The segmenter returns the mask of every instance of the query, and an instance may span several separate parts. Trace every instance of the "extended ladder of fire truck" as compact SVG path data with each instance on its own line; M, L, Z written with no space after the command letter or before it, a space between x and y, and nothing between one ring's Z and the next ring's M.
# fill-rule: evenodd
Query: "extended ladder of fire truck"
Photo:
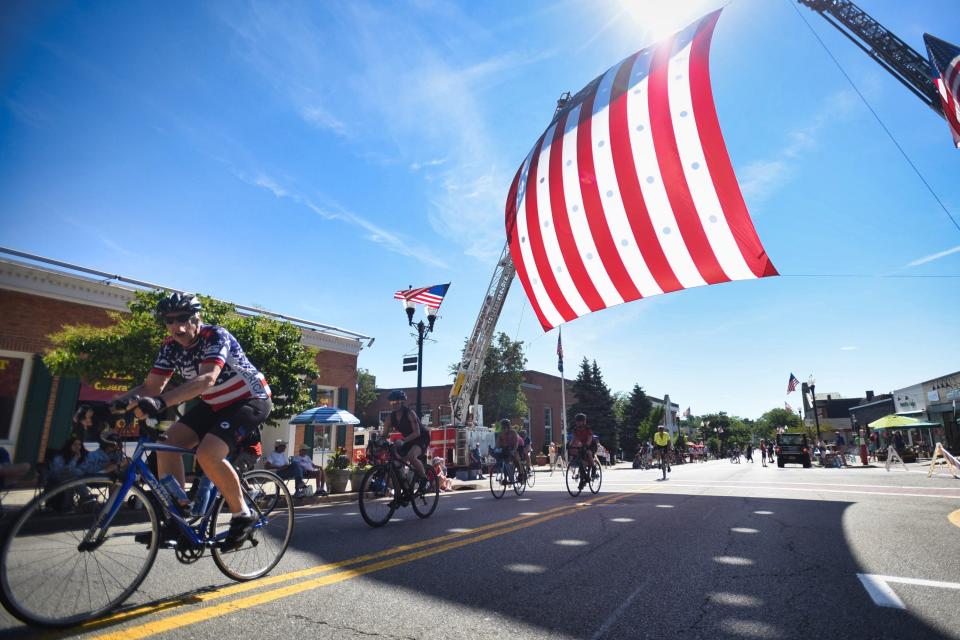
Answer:
M803 5L818 13L827 21L873 59L937 114L944 118L942 103L933 80L935 73L928 60L852 2L848 0L797 0Z
M799 3L815 11L872 58L938 115L944 117L942 104L933 81L934 72L928 60L852 2L845 0L798 0ZM515 272L508 245L505 245L490 282L477 319L468 341L451 390L450 397L453 425L471 424L475 422L480 380L483 371L484 361ZM572 97L566 93L558 100L557 113Z

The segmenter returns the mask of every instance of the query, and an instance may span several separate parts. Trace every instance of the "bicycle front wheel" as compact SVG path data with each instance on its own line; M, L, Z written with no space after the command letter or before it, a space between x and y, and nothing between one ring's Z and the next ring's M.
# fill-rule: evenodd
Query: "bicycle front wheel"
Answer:
M360 512L365 522L372 527L380 527L387 523L392 516L397 507L393 494L394 488L389 469L386 465L377 465L367 471L361 483L358 499Z
M158 550L159 527L157 514L151 501L140 487L134 486L120 497L121 482L105 475L75 479L43 493L21 509L7 531L0 552L0 598L7 610L24 622L41 626L58 627L75 625L107 613L124 602L144 580L154 561ZM115 499L121 499L133 494L136 509L122 503L105 530L99 529L98 521L110 511Z
M565 475L566 487L570 495L574 497L579 496L583 488L580 482L580 464L572 462L568 466Z
M602 466L597 462L595 462L590 473L589 486L591 493L596 494L599 492L602 482Z
M215 543L211 548L213 560L222 573L234 580L247 581L261 577L273 569L283 556L292 537L294 521L294 509L291 495L284 481L274 473L266 470L253 470L242 474L241 483L245 500L252 513L259 517L248 539L239 546L224 551ZM210 525L210 537L215 540L224 538L229 528L231 513L226 501L220 498Z
M535 484L536 478L535 470L532 466L528 466L526 470L527 476L527 487L533 488Z
M427 518L433 513L437 506L439 499L440 488L438 479L434 469L430 466L426 466L425 471L427 482L425 487L422 491L418 488L415 492L412 500L411 505L416 515L420 518Z
M491 471L489 474L490 487L492 495L496 499L502 498L506 490L507 479L503 463L498 463Z

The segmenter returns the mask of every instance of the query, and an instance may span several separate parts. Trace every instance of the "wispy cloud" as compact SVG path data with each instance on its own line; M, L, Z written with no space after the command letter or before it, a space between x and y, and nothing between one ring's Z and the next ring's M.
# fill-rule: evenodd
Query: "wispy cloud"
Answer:
M490 34L454 3L427 3L399 10L387 4L286 5L252 4L244 11L221 11L219 16L235 36L235 51L301 119L313 127L349 139L344 151L378 166L398 164L422 176L423 199L429 203L428 219L433 231L465 254L488 262L499 254L505 240L502 219L503 201L515 168L506 164L488 96L523 68L557 54L561 49L525 48L521 42L515 51L491 46Z
M88 224L81 222L74 218L67 216L63 216L62 220L68 224L80 230L86 234L94 238L100 243L116 253L128 258L132 258L138 256L135 252L119 244L103 233L98 228Z
M348 133L346 125L332 114L326 108L316 105L301 107L300 114L304 121L319 128L328 130L345 137Z
M417 242L386 229L332 201L320 205L311 198L282 185L274 178L261 173L252 176L233 168L234 175L248 184L268 191L279 199L288 200L305 207L323 219L343 222L361 229L365 232L364 236L368 241L378 244L395 253L413 258L430 266L447 268L446 263L431 256L430 252Z
M438 158L420 162L414 162L409 165L410 169L415 172L425 168L433 167L442 165L447 162L447 158Z
M960 252L960 245L952 248L917 259L907 264L906 267L913 267L929 263L953 254Z
M740 172L741 178L741 187L745 197L752 201L764 200L788 182L792 177L796 162L807 152L815 148L818 143L818 138L824 127L850 114L857 101L853 91L845 90L834 94L824 101L821 108L805 126L787 132L786 144L779 153L772 157L751 162L744 166Z

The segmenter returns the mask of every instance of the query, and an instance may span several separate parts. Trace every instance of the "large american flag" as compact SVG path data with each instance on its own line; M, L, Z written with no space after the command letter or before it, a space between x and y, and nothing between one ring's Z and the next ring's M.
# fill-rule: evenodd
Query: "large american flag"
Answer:
M408 300L423 304L432 308L439 308L446 293L449 287L449 283L445 284L435 285L429 287L413 288L396 292L393 299Z
M944 114L951 132L955 146L960 149L960 47L947 42L928 34L923 34L930 61L937 75L933 78L942 102Z
M561 109L520 167L512 183L506 203L506 231L515 267L533 308L545 330L588 313L628 301L695 286L777 275L754 229L726 151L713 102L708 69L709 46L719 10L652 47L633 54L591 82Z

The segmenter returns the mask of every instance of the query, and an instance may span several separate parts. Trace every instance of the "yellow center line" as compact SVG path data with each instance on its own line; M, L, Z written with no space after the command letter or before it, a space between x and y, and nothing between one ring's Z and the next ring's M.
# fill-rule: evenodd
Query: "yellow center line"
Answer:
M494 532L464 541L430 549L426 556L537 524L572 512L570 505L564 505L546 511L541 514L529 514L482 526L461 532L456 532L344 560L268 577L132 609L86 623L81 627L90 629L118 623L128 619L156 613L183 605L209 601L306 577L384 557L492 530ZM370 567L374 571L394 565L381 562L355 571L346 571L321 578L317 587L371 572ZM316 588L307 586L317 581L307 581L276 590L288 595L285 591L292 588L295 593L303 589ZM624 496L597 498L577 503L578 508L602 500L600 504L609 503ZM133 636L124 635L127 631L121 631L117 634L108 634L98 637L111 638L144 637L156 632ZM420 555L412 554L396 559L406 563ZM215 614L206 614L210 609L203 609L205 619ZM331 582L322 581L340 576ZM166 620L176 619L180 616L174 616ZM220 606L230 608L228 603Z

